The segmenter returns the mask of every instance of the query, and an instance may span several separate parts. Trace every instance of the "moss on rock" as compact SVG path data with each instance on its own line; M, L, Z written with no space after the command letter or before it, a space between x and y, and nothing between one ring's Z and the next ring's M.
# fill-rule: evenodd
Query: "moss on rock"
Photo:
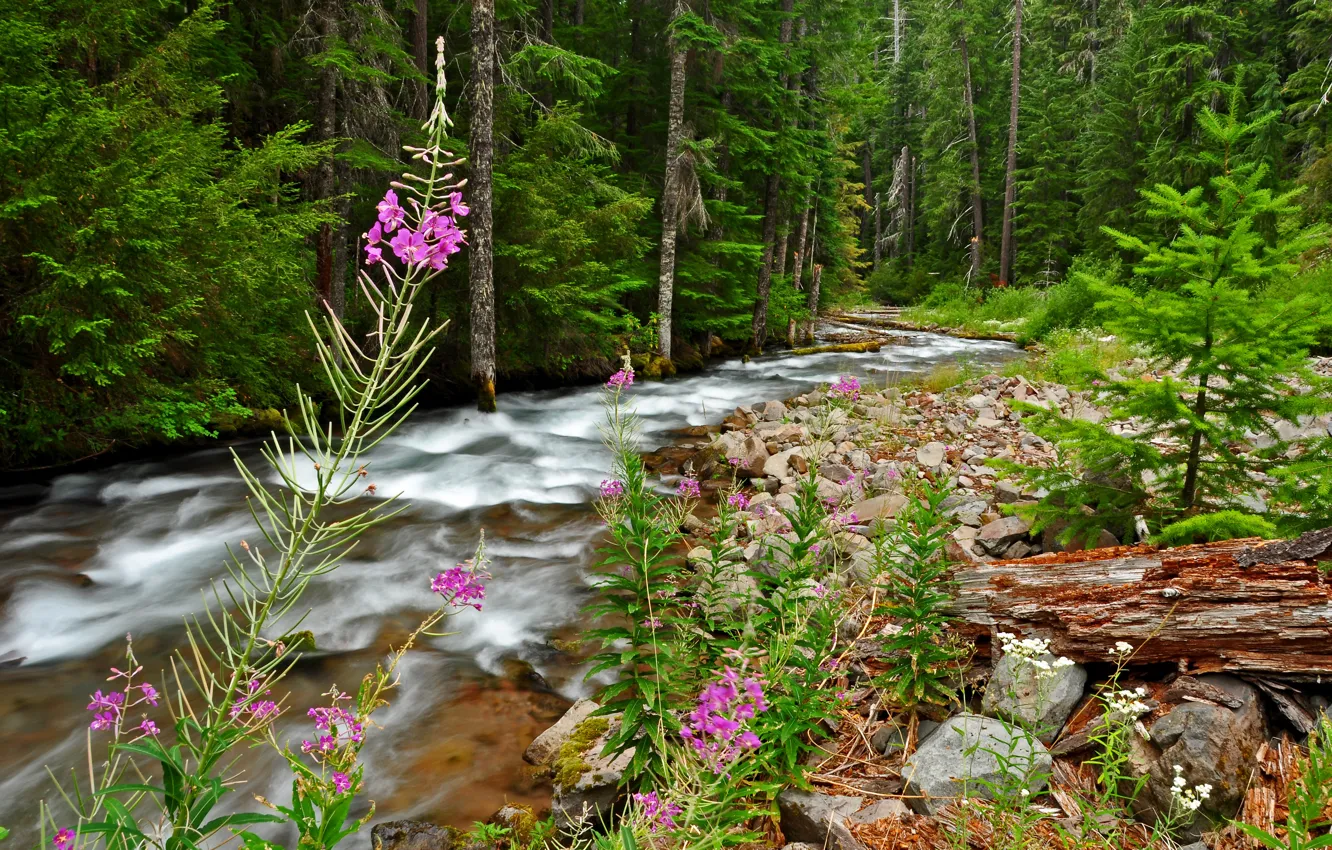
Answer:
M552 765L555 788L573 789L591 766L583 757L596 741L610 729L609 719L603 717L590 717L579 724L561 747Z

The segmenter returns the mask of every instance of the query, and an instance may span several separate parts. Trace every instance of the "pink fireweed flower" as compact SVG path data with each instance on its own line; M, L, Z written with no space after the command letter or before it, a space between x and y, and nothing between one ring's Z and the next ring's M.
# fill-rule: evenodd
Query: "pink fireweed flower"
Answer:
M735 467L739 467L744 462L742 458L736 457L729 457L727 461L730 466Z
M368 245L377 245L383 240L384 232L381 223L376 221L368 231L363 236Z
M690 715L680 734L709 768L717 775L729 775L729 770L744 749L756 749L762 743L753 732L744 728L744 723L767 708L761 683L754 677L741 678L740 673L727 666L720 680L707 686L698 697L698 705Z
M456 216L465 217L470 214L470 210L463 200L462 192L452 192L448 197L448 202L451 213Z
M624 495L625 489L623 481L612 479L610 480L603 480L600 485L600 494L603 499L616 499Z
M378 203L378 221L384 224L383 232L390 233L398 227L404 220L404 209L399 205L396 193L391 189L386 192L383 200Z
M90 728L96 731L102 731L110 729L114 727L117 717L116 713L109 712L95 713L94 718L90 723Z
M676 491L676 495L683 498L699 498L701 494L700 484L697 480L690 478L685 478L680 481Z
M660 800L656 792L652 791L646 794L640 793L633 794L633 799L635 803L642 807L644 818L647 822L651 831L656 833L660 828L674 829L676 825L673 818L683 810L676 804Z
M858 400L860 392L860 385L857 378L850 376L841 376L840 380L830 387L830 392L850 400Z
M658 617L652 617L644 620L644 625L648 628L654 630L662 627L663 623Z
M340 794L346 793L350 789L351 783L350 777L346 774L342 772L334 772L332 775L332 780L335 791L335 793Z
M159 730L156 724L151 719L145 719L138 728L144 734L150 736L156 736L159 734Z
M732 507L738 510L744 510L749 506L750 502L749 498L744 493L738 492L728 497L728 504Z
M422 235L404 226L390 241L390 246L399 260L410 265L425 263L427 259L428 248Z
M157 706L159 694L156 690L154 686L149 683L144 683L139 686L143 696L143 699L153 706Z
M432 581L431 590L444 598L446 603L459 607L471 606L480 612L485 595L484 577L473 570L469 563L465 562L438 574Z
M366 256L365 265L373 265L382 262L382 257L383 249L378 247L370 246L365 247Z
M614 389L623 389L632 385L634 380L634 373L632 369L621 369L612 375L608 380L606 384L607 388Z
M73 844L75 837L75 832L68 828L63 828L55 833L52 843L57 850L66 850Z
M99 688L91 697L87 709L94 712L105 711L113 715L118 714L124 702L124 693L113 691L104 695Z

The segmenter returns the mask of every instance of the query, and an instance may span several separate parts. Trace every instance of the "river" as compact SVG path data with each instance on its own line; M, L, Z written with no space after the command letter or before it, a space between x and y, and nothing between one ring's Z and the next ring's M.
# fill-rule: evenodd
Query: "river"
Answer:
M610 461L598 431L603 418L598 387L502 394L497 415L450 407L420 413L374 453L371 476L381 493L400 492L410 508L369 535L337 571L314 581L306 596L320 657L302 661L284 685L291 690L280 736L310 737L305 712L332 683L351 691L390 644L399 642L432 607L429 577L469 555L484 528L493 572L483 612L467 611L450 622L450 637L433 639L404 662L402 681L363 750L368 798L377 801L375 821L413 816L460 826L485 819L506 801L544 806L549 792L520 761L525 746L573 700L596 687L583 681L584 665L564 641L578 635L600 523L590 503ZM24 658L22 664L0 664L0 824L13 828L16 845L31 846L39 799L56 800L45 767L64 777L86 758L87 698L123 658L125 635L132 634L138 657L160 690L169 655L181 639L181 618L200 606L200 589L220 575L223 546L254 535L229 451L260 468L256 442L213 447L161 461L124 463L94 472L56 476L38 490L0 490L0 655ZM670 441L678 428L716 423L737 405L789 396L848 373L882 384L892 374L918 373L960 357L989 365L1015 356L1012 344L907 332L906 341L869 354L770 355L747 363L732 359L693 375L632 387L647 450ZM244 791L229 796L235 806L251 793L288 800L290 779L276 753L257 748L242 759Z

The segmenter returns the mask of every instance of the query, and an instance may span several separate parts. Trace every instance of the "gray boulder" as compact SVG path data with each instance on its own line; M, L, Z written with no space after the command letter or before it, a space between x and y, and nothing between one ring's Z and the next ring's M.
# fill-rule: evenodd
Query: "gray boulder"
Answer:
M1025 539L1032 525L1019 516L1008 516L997 519L982 526L976 538L976 544L985 551L993 555L998 555L1005 551L1014 543Z
M1040 659L1051 666L1051 673L1044 679L1032 665L1019 662L1015 654L1007 652L995 667L983 699L983 711L988 715L1005 719L1035 731L1041 742L1048 744L1052 742L1083 696L1087 680L1086 670L1079 664L1055 668L1056 657L1048 652Z
M945 444L935 441L926 444L918 449L916 454L917 462L923 467L931 469L937 467L944 462L946 454L946 448Z
M601 706L589 699L580 699L571 706L559 720L533 740L523 755L524 760L533 765L545 765L555 758L560 749L571 736L576 728Z
M619 715L610 718L592 717L580 723L560 750L553 764L553 789L551 809L555 822L564 830L576 830L586 823L607 824L621 795L620 782L632 758L632 750L613 756L602 755L606 742L617 731Z
M1135 776L1147 776L1147 781L1134 802L1135 815L1151 823L1169 814L1176 765L1180 766L1187 788L1209 783L1212 791L1198 812L1206 821L1219 822L1235 815L1249 783L1256 753L1268 736L1259 693L1255 687L1229 675L1211 674L1197 677L1199 681L1217 687L1241 703L1237 709L1201 702L1184 702L1153 723L1149 730L1150 740L1146 741L1135 735L1131 740L1130 766Z
M779 401L774 400L755 404L752 408L762 421L779 421L785 417L787 413L787 409L783 403Z
M781 820L782 832L789 841L809 843L830 850L863 850L864 846L852 836L847 825L847 819L859 810L863 802L861 797L835 796L788 788L780 793L777 799Z
M934 815L959 797L994 799L995 792L1025 788L1033 794L1045 787L1052 760L1044 745L1021 730L996 719L970 714L963 714L951 718L925 740L903 766L902 773L910 805L919 813Z

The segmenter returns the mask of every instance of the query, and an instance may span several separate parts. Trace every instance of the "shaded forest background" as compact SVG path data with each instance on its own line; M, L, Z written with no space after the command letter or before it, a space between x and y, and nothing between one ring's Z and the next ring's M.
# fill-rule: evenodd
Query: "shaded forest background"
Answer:
M211 432L292 400L296 384L319 387L304 314L324 299L354 328L368 320L354 284L358 242L428 110L435 38L443 36L458 153L467 156L478 73L493 84L495 368L500 389L602 377L627 343L638 353L667 348L680 366L702 361L720 337L738 349L782 340L820 304L868 297L909 304L943 287L1050 287L1079 263L1113 261L1119 249L1101 226L1140 233L1159 229L1137 191L1145 186L1200 186L1214 170L1197 125L1202 108L1274 116L1240 154L1264 165L1271 188L1307 187L1301 199L1308 221L1332 220L1332 157L1327 136L1332 79L1332 8L1327 3L1146 0L689 0L475 0L245 0L183 3L134 0L3 0L0 28L0 466L23 467ZM429 310L454 322L430 368L440 395L471 394L469 253L428 291ZM477 68L474 17L493 9L494 65ZM674 252L662 302L662 234ZM661 304L669 304L669 333L657 338Z

